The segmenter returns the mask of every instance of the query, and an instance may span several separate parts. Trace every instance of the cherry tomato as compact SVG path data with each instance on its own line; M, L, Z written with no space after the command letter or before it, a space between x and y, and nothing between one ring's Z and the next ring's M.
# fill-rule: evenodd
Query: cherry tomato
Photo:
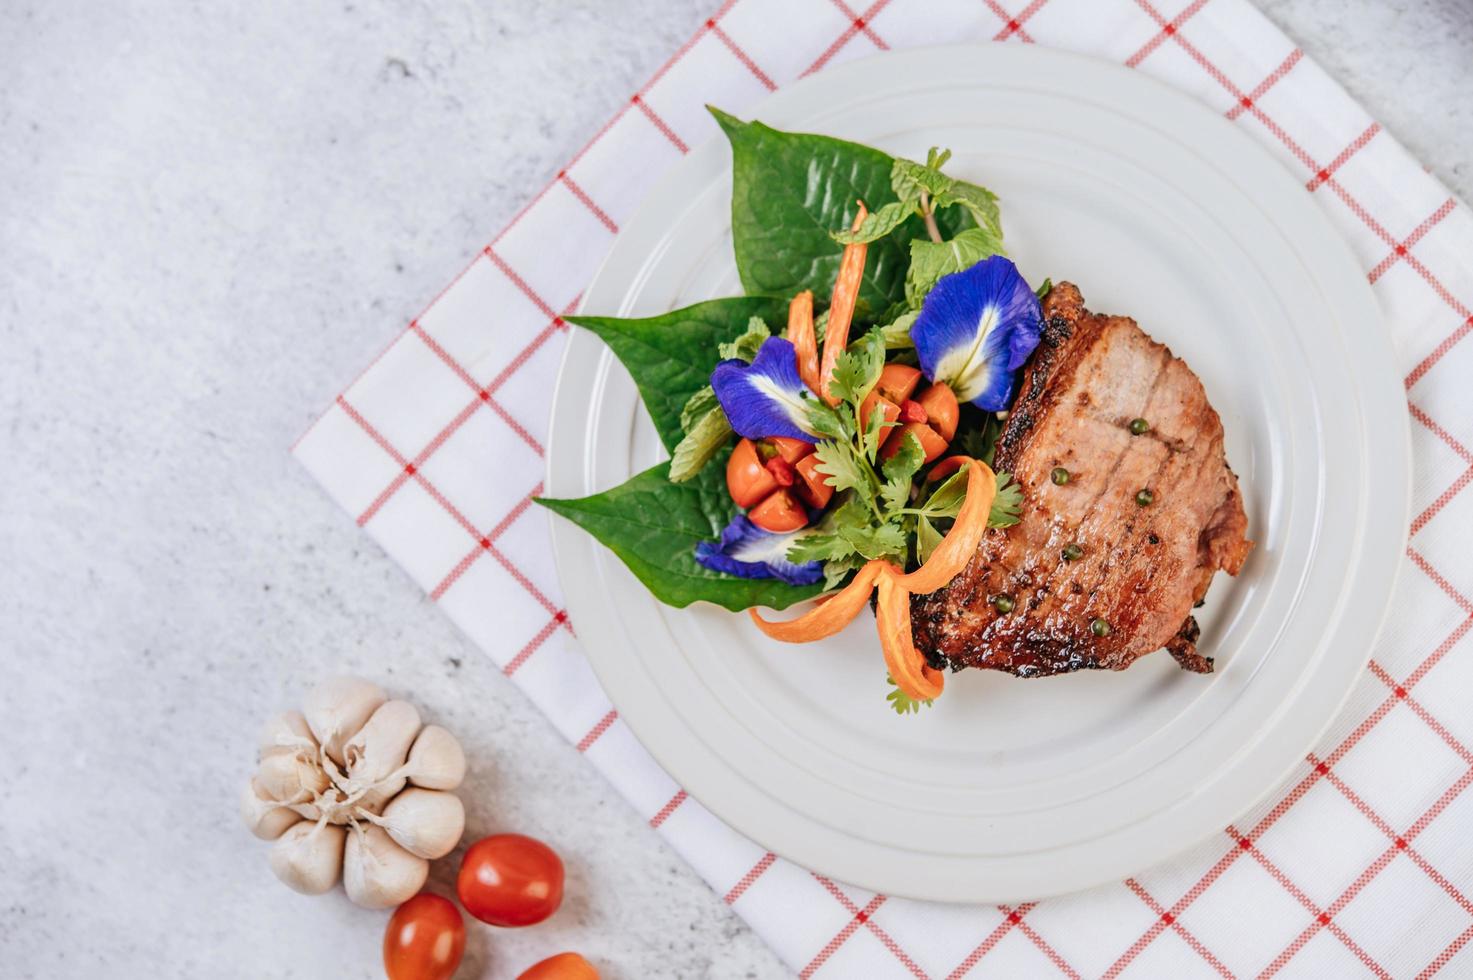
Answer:
M784 533L800 529L807 524L808 517L805 509L791 490L782 489L773 493L750 510L747 516L758 527L774 533Z
M599 973L585 958L575 952L564 952L537 963L519 975L517 980L599 980Z
M926 423L911 422L893 430L891 435L882 447L880 455L883 460L895 454L903 443L905 433L911 433L915 435L924 453L925 462L930 462L940 457L947 450L947 442Z
M776 480L767 469L757 450L756 443L744 438L737 445L728 460L726 472L727 487L732 498L740 507L747 508L757 504L777 488Z
M942 383L930 385L916 400L926 412L928 417L928 424L948 443L955 435L959 419L959 405L955 394L949 385Z
M816 454L804 457L795 467L800 478L794 489L802 500L812 508L821 509L827 506L834 493L834 487L827 483L828 475L818 471L819 460Z
M457 881L457 892L463 906L475 918L496 926L517 927L539 923L555 913L562 899L564 874L562 862L553 850L538 840L518 834L500 834L485 838L470 846L463 859Z
M384 967L389 980L449 980L459 965L464 952L466 937L462 916L451 901L437 895L421 893L399 906L390 919L385 932L383 947Z
M901 364L887 364L882 371L876 385L876 389L882 397L898 405L911 397L922 378L922 373L917 367Z

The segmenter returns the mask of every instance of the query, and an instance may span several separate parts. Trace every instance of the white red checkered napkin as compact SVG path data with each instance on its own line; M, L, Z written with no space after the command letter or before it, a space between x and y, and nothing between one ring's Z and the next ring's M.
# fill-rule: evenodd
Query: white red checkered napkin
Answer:
M1473 792L1473 558L1473 339L1473 216L1246 0L881 0L860 11L839 0L738 0L726 3L531 203L342 395L294 449L303 464L761 935L803 976L855 977L1067 974L1381 976L1473 975ZM776 86L837 61L893 47L966 39L1048 44L1121 61L1191 93L1259 138L1314 195L1359 256L1393 329L1414 420L1414 515L1411 545L1389 625L1345 711L1288 783L1238 823L1179 858L1117 885L1017 908L939 906L870 894L808 873L731 832L674 784L620 723L571 636L549 554L546 518L528 499L540 489L548 407L570 310L623 222L671 162L717 131L702 106L709 101L739 113Z

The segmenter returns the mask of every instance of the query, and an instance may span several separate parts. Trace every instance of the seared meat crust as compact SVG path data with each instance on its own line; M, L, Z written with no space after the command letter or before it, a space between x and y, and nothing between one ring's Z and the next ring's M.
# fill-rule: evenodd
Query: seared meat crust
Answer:
M1090 313L1075 285L1059 282L1044 299L1044 338L1024 369L1015 401L997 445L994 469L1011 472L1024 493L1020 525L989 531L971 563L946 588L912 600L913 638L932 664L1004 670L1019 676L1045 676L1083 668L1122 670L1139 657L1164 647L1188 670L1210 672L1213 664L1195 650L1198 627L1191 614L1219 568L1237 575L1252 545L1236 477L1224 460L1222 424L1195 374L1165 347L1149 338L1131 318ZM1011 613L998 613L992 599L1005 593L1015 601ZM1137 417L1149 421L1149 431L1133 436L1128 424ZM1080 558L1066 562L1061 552L1072 543L1084 550ZM1069 482L1057 486L1050 478L1056 466L1068 470ZM1136 503L1140 490L1151 491L1150 505Z

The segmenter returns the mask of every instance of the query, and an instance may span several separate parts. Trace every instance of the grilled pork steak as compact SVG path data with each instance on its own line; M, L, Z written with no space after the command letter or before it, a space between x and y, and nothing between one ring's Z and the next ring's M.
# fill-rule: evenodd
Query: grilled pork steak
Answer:
M1210 672L1212 661L1196 652L1197 624L1190 614L1219 568L1236 575L1251 548L1238 482L1224 458L1222 425L1194 372L1126 317L1096 315L1085 309L1077 286L1060 282L1043 300L1044 338L1024 368L1016 398L997 445L994 469L1011 472L1023 491L1021 522L1012 528L990 530L970 564L946 588L911 600L915 644L935 666L992 668L1031 678L1087 668L1120 670L1144 654L1166 647L1185 670ZM1149 429L1133 435L1130 422L1145 419Z

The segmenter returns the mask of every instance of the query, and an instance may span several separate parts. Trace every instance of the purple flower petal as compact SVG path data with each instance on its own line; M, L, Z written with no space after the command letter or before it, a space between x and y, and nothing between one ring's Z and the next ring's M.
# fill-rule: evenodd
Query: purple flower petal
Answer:
M744 515L738 513L723 531L719 542L699 541L694 549L697 562L710 570L745 578L776 578L793 585L812 585L823 579L822 563L815 561L799 564L787 560L786 552L801 531L779 534L760 529Z
M738 360L723 360L712 373L711 383L720 404L734 430L741 436L754 440L779 435L814 443L817 437L809 428L806 403L811 394L799 376L795 349L787 339L773 337L764 341L751 365Z
M959 399L989 411L1006 410L1011 399L1015 374L1038 344L1043 326L1039 301L1010 260L996 254L960 272L942 277L924 300L923 307L910 332L918 354L921 369L930 381L950 384Z

